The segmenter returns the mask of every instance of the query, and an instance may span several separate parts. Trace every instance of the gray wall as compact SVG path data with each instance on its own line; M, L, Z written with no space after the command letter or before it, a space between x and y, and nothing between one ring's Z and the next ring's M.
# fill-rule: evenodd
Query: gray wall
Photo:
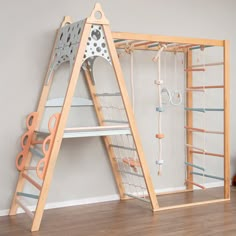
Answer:
M0 151L0 211L9 208L18 175L15 166L15 158L20 149L20 137L24 131L26 115L35 110L40 93L50 54L55 34L55 29L60 25L63 15L70 15L75 21L86 17L90 14L95 1L70 0L64 1L50 0L32 1L28 0L16 1L12 0L6 1L0 0L1 5L0 12L0 24L2 30L0 44L0 51L2 55L0 62L1 68L0 105L2 109L0 120L0 128L1 132L0 139L1 146ZM104 11L111 24L112 31L117 31L159 34L175 36L182 36L223 39L230 39L231 46L231 121L236 120L234 108L236 101L232 88L236 87L234 79L236 71L233 65L236 59L234 53L236 49L235 29L234 27L236 2L232 0L196 1L181 0L177 1L173 0L125 1L114 1L102 0L101 3ZM63 141L50 192L48 202L56 202L111 195L116 193L113 177L101 141L96 138L87 138ZM150 157L155 155L155 144L153 126L155 117L142 117L142 102L146 99L155 99L155 94L153 82L156 75L151 60L148 67L142 69L142 64L147 66L152 54L146 55L143 59L139 52L135 59L137 70L134 75L137 77L136 92L142 94L137 99L137 111L136 115L146 154L147 153L149 166L153 169L153 163ZM176 172L176 165L179 165L178 159L168 162L170 175L163 176L161 181L155 181L155 185L162 188L179 187L183 185L183 166ZM236 145L231 146L231 168L233 174L236 170ZM231 137L236 136L236 128L234 122L231 122ZM126 76L129 72L129 67L125 63L125 57L122 62ZM143 84L148 78L147 89L143 88ZM182 150L177 147L176 153ZM183 146L183 140L178 144ZM171 121L169 117L165 121Z

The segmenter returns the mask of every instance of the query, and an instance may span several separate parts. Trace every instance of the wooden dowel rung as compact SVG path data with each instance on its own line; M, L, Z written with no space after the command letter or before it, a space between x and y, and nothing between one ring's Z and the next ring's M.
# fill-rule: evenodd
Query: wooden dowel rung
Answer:
M32 220L34 218L34 214L21 202L18 198L16 198L16 202L25 212Z
M224 88L224 85L213 85L209 86L193 86L186 88L189 89L204 89L202 90L207 89L213 89Z
M116 43L115 46L118 47L122 47L133 44L134 43L138 41L134 40L130 40L132 41L128 40L124 40L124 41Z
M224 155L220 154L212 153L208 152L204 152L191 150L191 153L198 154L206 155L211 156L221 157L224 158Z
M192 50L201 49L202 50L209 47L214 47L211 45L202 45L198 46L195 46L189 49Z
M222 180L223 182L224 178L212 175L200 173L198 172L193 172L195 171L191 172L192 175L205 176L203 177L211 178L219 180Z
M128 121L118 120L103 120L103 122L112 123L123 123L128 124Z
M24 170L36 170L38 168L34 166L29 166L27 167L28 166L24 167ZM44 168L42 167L39 169L42 170Z
M209 63L196 65L192 65L190 68L202 67L215 66L224 65L224 62L217 62L215 63Z
M186 178L185 182L189 183L198 187L205 190L207 188L204 186L194 182L187 179Z
M24 170L36 170L37 168L38 167L30 166L26 167L28 166L24 167Z
M205 68L187 68L183 71L190 72L205 72Z
M203 89L198 89L190 88L186 88L186 92L205 92L205 90Z
M204 113L205 112L211 112L224 111L224 109L222 108L199 108L185 107L186 112L187 111L191 111L202 112Z
M206 132L205 131L204 129L196 128L187 126L183 127L190 131L202 132Z
M223 135L225 133L221 131L205 131L205 133L215 134L219 134Z
M125 39L115 39L114 42L115 44L121 42L125 41Z
M201 148L194 146L190 144L186 144L185 143L186 147L193 149L195 149L201 151L205 153L205 150Z
M44 140L32 140L31 144L32 142L32 145L39 144L43 144Z
M220 131L211 131L197 128L185 126L186 129L191 132L200 132L214 134L224 134L224 132Z
M22 177L23 177L27 180L39 190L41 191L41 187L40 184L39 184L34 180L26 174L24 173L22 173Z
M153 44L153 41L144 41L146 42L136 43L132 44L132 46L137 47L144 46L148 45Z
M204 168L194 164L193 163L185 162L185 165L193 167L199 169L203 171L205 171L205 169Z
M17 196L21 196L30 198L34 199L38 199L40 197L37 195L32 194L21 192L17 192Z
M30 152L37 156L41 158L44 158L44 155L41 151L34 147L30 147Z
M99 97L110 97L117 96L121 96L121 93L120 92L116 92L114 93L96 93L95 95Z
M202 112L203 112L204 114L205 110L204 108L197 108L185 107L185 110L188 111Z
M148 45L148 48L151 48L159 46L159 43L154 43L150 45Z

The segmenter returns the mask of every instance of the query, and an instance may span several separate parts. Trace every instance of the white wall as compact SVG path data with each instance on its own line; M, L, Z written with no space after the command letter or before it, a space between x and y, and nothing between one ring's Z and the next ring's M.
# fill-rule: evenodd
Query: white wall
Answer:
M35 110L40 93L50 54L55 34L55 29L60 25L63 15L70 15L75 21L87 17L93 8L95 1L70 0L64 1L50 0L32 1L28 0L16 1L12 0L6 1L0 0L1 5L0 12L0 24L2 30L0 44L0 51L2 56L0 60L1 69L0 104L2 110L0 118L0 128L1 132L0 139L1 146L0 151L0 211L9 208L11 198L15 189L18 174L15 167L15 158L20 149L20 137L24 131L25 126L24 122L27 114ZM102 0L101 4L106 15L110 22L113 31L124 31L180 36L223 39L229 39L231 43L231 118L234 122L236 114L233 108L236 104L233 89L236 85L234 79L236 72L234 65L236 58L234 54L236 47L235 31L233 23L236 19L234 14L236 5L234 0L195 1L181 0L177 1L173 0L126 1L122 0L118 1ZM100 140L93 138L79 140L67 140L63 142L48 200L50 202L75 200L83 198L96 197L115 194L116 190L108 162ZM232 173L236 172L236 145L231 146L231 165ZM141 113L137 113L137 117L141 135L145 135L146 126L142 119ZM236 133L236 125L232 121L231 126L231 134L232 140ZM145 151L150 152L150 145L145 138L144 143ZM175 180L173 186L180 186L180 180ZM178 173L174 173L168 179L175 179ZM143 97L150 92L142 89ZM154 70L150 71L149 77L155 75ZM149 71L144 71L148 76ZM139 67L143 65L139 62ZM138 88L142 88L139 83Z

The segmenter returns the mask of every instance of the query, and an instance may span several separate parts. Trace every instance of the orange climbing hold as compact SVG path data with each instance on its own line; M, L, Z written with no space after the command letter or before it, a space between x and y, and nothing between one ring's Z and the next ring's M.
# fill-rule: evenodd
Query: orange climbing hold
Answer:
M165 137L164 134L156 134L156 138L161 139Z
M140 167L140 163L139 160L135 160L135 159L130 157L128 158L124 158L122 159L124 163L129 165L130 167L134 168L135 171L136 169L136 167Z

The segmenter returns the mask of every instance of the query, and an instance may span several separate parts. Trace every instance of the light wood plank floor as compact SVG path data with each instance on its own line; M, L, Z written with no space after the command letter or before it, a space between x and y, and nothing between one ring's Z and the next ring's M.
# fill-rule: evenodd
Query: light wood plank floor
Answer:
M16 216L12 217L5 216L0 218L0 236L26 236L30 235L41 236L117 236L179 236L200 236L204 235L208 236L212 235L217 236L236 236L236 189L231 189L231 201L227 202L184 208L153 213L148 208L145 203L140 203L136 200L118 201L55 209L45 211L40 231L33 233L29 232L30 226L30 219L24 214L20 214ZM177 194L160 197L160 203L164 205L188 202L193 199L208 200L205 196L215 196L219 197L222 193L222 189L218 188L205 191L196 191L193 193Z

